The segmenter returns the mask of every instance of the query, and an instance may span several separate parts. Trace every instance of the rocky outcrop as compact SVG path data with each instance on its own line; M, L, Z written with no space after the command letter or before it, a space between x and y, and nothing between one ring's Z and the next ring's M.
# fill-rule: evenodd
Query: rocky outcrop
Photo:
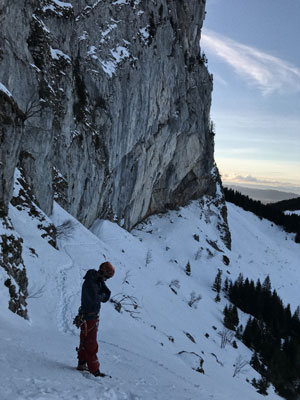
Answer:
M27 304L26 300L28 293L28 281L26 271L22 256L22 245L23 241L21 237L18 236L14 230L9 217L0 218L0 248L1 252L0 261L0 267L4 268L7 277L4 282L4 285L8 288L9 294L9 301L8 308L12 311L26 319L28 318Z
M8 212L8 205L13 193L14 175L14 171L18 160L22 135L22 120L23 114L14 101L11 94L4 86L0 84L0 218L6 216Z
M24 240L14 228L12 221L8 216L3 215L0 219L0 267L4 269L4 273L1 271L4 278L4 284L8 289L9 298L8 307L11 311L27 319L28 317L27 301L28 295L28 285L27 270L30 265L25 265L23 259L24 249L31 252L32 256L38 257L34 248L24 246ZM28 214L35 222L36 228L40 233L41 237L57 250L56 237L56 228L43 212L41 211L36 203L36 199L30 186L28 183L23 170L16 169L14 176L14 182L13 193L10 206L10 215L19 215L20 220L22 220L22 214Z
M5 214L11 195L13 170L19 164L23 169L41 209L50 215L54 197L67 210L87 226L91 225L96 218L113 218L129 229L149 214L184 204L189 200L206 194L213 195L216 191L216 185L211 173L214 162L214 141L209 117L211 98L212 80L200 51L199 43L205 11L205 0L83 0L67 2L56 0L20 0L16 3L3 0L0 7L0 99L7 90L5 111L1 113L1 135L5 138L1 158L6 151L11 151L12 156L1 161L1 186L0 199Z

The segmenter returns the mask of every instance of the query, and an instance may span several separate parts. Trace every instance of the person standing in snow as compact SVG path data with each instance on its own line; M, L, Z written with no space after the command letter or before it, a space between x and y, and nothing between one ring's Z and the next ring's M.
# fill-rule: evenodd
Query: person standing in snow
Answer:
M111 293L105 283L106 280L111 278L114 276L115 270L113 266L110 262L103 262L100 266L98 271L94 269L89 269L84 277L84 282L82 286L81 305L78 316L74 319L74 324L81 327L80 338L80 345L77 349L78 364L77 369L80 370L87 370L95 376L106 376L100 372L100 366L97 355L98 350L97 335L99 320L99 315L101 304L108 301Z

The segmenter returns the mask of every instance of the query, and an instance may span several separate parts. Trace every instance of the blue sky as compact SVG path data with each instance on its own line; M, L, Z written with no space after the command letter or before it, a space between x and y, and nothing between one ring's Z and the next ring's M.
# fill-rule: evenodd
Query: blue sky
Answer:
M207 13L202 32L201 49L207 55L209 71L214 75L214 86L211 115L216 127L216 138L215 157L224 183L230 183L289 191L300 194L300 53L299 49L300 27L300 0L206 0Z

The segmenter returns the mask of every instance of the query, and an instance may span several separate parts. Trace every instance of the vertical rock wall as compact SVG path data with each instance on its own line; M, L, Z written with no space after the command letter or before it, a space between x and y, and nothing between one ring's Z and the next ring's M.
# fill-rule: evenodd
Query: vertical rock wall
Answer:
M199 43L205 11L205 0L85 0L65 2L56 0L20 0L15 3L3 0L0 7L0 81L11 94L11 98L23 114L21 135L8 135L12 127L2 121L1 129L7 136L14 136L13 143L4 145L14 147L14 156L5 162L4 174L10 182L13 170L19 162L40 206L47 214L51 213L53 197L65 208L89 227L97 217L118 219L128 229L149 214L186 203L190 199L206 194L213 195L216 189L211 173L214 162L214 145L209 116L211 99L212 81L200 52ZM0 195L5 209L10 197L11 190L7 182ZM12 111L7 110L5 118L11 117Z

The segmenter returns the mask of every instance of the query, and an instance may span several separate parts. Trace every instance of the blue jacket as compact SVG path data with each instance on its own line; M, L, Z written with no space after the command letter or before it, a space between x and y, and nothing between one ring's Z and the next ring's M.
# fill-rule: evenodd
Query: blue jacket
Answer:
M111 292L110 291L105 284L99 277L97 271L93 269L87 271L86 275L84 277L84 282L82 288L81 303L81 307L83 314L84 320L91 320L97 318L100 312L101 302L105 303L109 300Z

